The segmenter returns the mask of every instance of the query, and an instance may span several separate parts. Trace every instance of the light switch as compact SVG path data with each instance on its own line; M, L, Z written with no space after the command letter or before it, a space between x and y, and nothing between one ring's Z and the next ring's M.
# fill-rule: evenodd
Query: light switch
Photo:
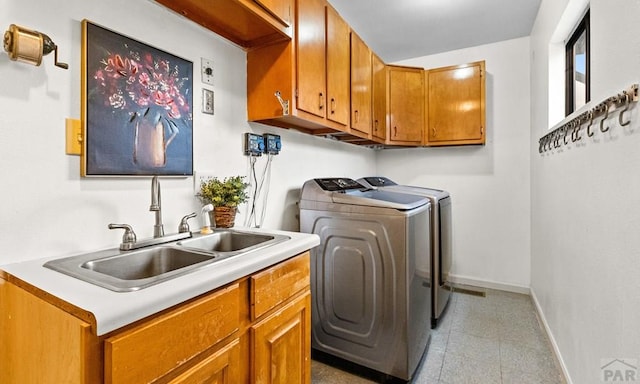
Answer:
M71 155L81 155L82 147L82 125L81 120L68 118L65 120L66 142L66 154Z

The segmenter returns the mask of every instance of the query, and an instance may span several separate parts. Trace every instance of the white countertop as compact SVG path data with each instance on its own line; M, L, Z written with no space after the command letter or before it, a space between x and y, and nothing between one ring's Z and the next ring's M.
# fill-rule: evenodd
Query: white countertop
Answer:
M319 245L319 236L303 233L251 228L237 228L242 230L259 233L279 234L290 236L289 240L261 249L211 264L203 268L187 274L137 291L127 292L115 292L43 267L44 262L58 258L52 257L0 266L2 270L77 307L94 314L97 326L96 332L98 336L105 334L136 321L224 285L238 279L275 264Z

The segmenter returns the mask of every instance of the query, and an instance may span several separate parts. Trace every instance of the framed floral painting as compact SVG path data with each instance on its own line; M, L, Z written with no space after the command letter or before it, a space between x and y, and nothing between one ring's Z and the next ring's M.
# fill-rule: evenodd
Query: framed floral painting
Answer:
M82 118L84 133L82 176L134 176L153 175L188 176L193 174L193 126L192 121L193 63L85 20L83 25L82 80Z

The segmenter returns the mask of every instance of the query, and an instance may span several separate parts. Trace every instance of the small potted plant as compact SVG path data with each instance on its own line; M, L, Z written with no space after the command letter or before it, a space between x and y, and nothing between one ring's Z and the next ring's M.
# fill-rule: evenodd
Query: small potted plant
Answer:
M245 182L243 176L233 176L227 177L222 180L216 177L210 178L201 182L200 189L198 196L204 204L212 204L214 207L214 218L215 226L219 228L228 228L233 227L238 204L239 205L247 201L248 195L246 191L249 184Z

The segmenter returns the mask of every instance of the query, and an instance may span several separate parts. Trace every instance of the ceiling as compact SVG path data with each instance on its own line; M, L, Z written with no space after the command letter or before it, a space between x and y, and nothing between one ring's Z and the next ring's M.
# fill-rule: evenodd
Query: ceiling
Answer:
M430 55L443 52L522 37L529 36L540 4L540 0L328 0L333 6L370 47L374 51L386 62L390 63L405 59Z

